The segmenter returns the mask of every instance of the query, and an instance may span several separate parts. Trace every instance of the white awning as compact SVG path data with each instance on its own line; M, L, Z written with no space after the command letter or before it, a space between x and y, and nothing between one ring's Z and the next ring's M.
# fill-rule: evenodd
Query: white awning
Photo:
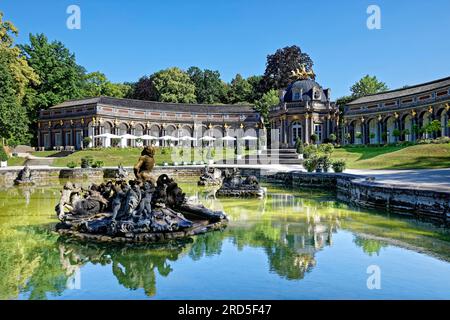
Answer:
M109 139L121 138L120 136L109 133L105 133L100 135L94 136L94 138L111 138Z
M154 136L148 135L145 135L137 137L143 140L158 140L159 138Z
M226 136L222 138L221 139L221 140L226 141L234 141L237 139L234 137L230 136Z
M166 135L158 138L161 140L168 141L178 141L179 139L175 137Z

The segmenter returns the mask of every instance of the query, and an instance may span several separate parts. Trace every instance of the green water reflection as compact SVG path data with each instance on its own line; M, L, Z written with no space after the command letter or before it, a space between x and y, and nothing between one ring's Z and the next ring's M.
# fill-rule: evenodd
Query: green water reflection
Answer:
M83 243L61 238L51 230L56 222L53 209L59 195L59 187L35 188L16 188L0 191L0 299L40 299L64 297L77 287L77 276L81 270L89 274L91 267L104 274L107 280L101 281L88 280L83 285L94 288L86 291L81 290L77 298L112 298L111 294L120 288L129 292L128 298L158 297L159 290L164 298L179 297L170 293L170 288L178 287L169 280L179 272L187 270L192 277L201 272L202 278L214 282L218 280L204 262L214 258L219 259L219 267L228 272L241 262L245 264L249 258L239 252L264 253L267 263L249 261L261 277L276 275L275 281L281 286L288 282L301 280L320 269L319 252L334 246L335 238L350 232L352 243L345 242L348 250L340 242L337 246L345 252L358 248L361 258L383 256L383 250L390 247L403 248L409 254L421 253L425 257L432 257L449 265L450 257L450 234L446 230L429 224L382 213L357 211L335 200L334 195L325 193L298 191L269 187L268 197L263 200L237 199L215 199L206 191L200 191L191 183L186 183L181 185L188 195L217 210L224 210L230 217L229 227L221 232L210 233L184 241L155 246L119 246ZM261 290L261 284L249 281L255 290ZM243 270L240 281L248 281ZM300 297L300 293L293 292L292 298ZM450 274L443 274L444 279L450 279ZM104 287L111 291L101 293ZM182 280L179 286L187 285ZM216 283L218 287L228 285ZM428 272L433 273L433 265ZM270 294L264 298L274 297Z

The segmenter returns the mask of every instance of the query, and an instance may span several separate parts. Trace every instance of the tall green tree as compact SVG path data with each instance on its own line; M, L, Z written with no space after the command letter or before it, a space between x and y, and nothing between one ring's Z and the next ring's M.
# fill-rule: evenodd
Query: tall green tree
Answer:
M129 95L129 93L132 89L131 85L118 83L114 83L110 82L104 74L98 71L86 74L84 78L83 90L82 95L85 97L89 97L106 96L119 98L123 98Z
M197 67L191 67L186 71L195 86L195 93L197 98L197 102L200 103L209 104L224 103L227 101L226 94L227 91L226 84L221 80L219 71L214 71L206 69L202 70Z
M31 121L35 121L40 109L45 109L62 102L66 100L80 98L83 96L83 87L85 72L84 68L80 66L76 63L75 55L68 50L61 42L57 41L49 42L46 36L42 34L38 34L34 35L30 34L29 39L30 44L21 45L22 53L27 59L28 63L35 71L39 76L41 83L31 86L32 91L29 93L31 97L28 102Z
M276 50L278 51L273 54L268 55L265 72L263 78L263 87L265 92L271 89L282 89L287 87L291 81L291 72L299 68L303 65L308 72L313 68L313 61L307 53L302 52L301 48L295 45Z
M25 94L29 85L39 83L39 77L28 64L26 59L22 56L19 48L14 45L14 38L19 34L17 29L10 21L3 21L3 13L0 11L0 136L7 144L14 145L21 143L28 143L30 136L28 128L28 120L26 111L22 105Z
M251 76L247 78L248 83L252 86L252 92L250 98L250 102L254 103L262 98L262 97L265 92L264 93L263 82L263 76L257 75L254 76Z
M164 102L187 103L195 103L197 99L195 93L195 86L187 73L180 69L175 67L174 67L157 72L150 77L151 83L151 88L152 96L156 98L156 101Z
M366 75L353 85L350 89L353 99L356 99L366 95L374 94L383 92L389 90L387 86L384 82L379 81L376 76L372 76Z
M280 101L278 93L278 91L274 89L272 89L265 93L255 104L255 110L256 110L263 116L266 126L268 125L269 113L271 107L277 105Z
M245 104L249 104L252 98L252 85L238 73L231 82L229 86L228 95L229 103L236 104L240 103Z

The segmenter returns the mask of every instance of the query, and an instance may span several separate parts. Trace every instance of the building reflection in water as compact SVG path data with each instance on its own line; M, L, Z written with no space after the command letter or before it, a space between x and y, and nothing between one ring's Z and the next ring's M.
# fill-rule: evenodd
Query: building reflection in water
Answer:
M156 294L156 273L164 277L169 276L172 271L171 263L185 256L195 261L208 256L219 255L222 251L224 242L229 241L239 249L246 247L262 248L267 256L271 272L290 280L300 280L316 266L315 253L332 244L332 237L339 227L339 210L335 208L335 201L322 201L319 206L315 200L309 200L288 194L272 194L263 201L237 199L220 200L208 197L202 199L203 193L193 195L203 202L210 201L207 205L217 209L223 209L230 213L231 223L224 231L205 234L185 241L156 246L124 247L108 244L81 244L75 241L60 240L61 263L70 279L87 262L104 265L111 265L112 272L122 286L132 290L143 289L148 297ZM240 201L241 205L236 206Z

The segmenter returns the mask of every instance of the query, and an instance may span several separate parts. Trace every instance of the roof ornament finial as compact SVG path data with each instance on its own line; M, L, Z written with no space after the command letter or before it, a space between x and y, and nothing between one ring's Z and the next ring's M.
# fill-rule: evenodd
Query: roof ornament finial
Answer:
M307 71L306 68L305 64L301 64L301 67L291 71L291 77L294 81L298 80L302 80L315 79L315 74L313 70Z

